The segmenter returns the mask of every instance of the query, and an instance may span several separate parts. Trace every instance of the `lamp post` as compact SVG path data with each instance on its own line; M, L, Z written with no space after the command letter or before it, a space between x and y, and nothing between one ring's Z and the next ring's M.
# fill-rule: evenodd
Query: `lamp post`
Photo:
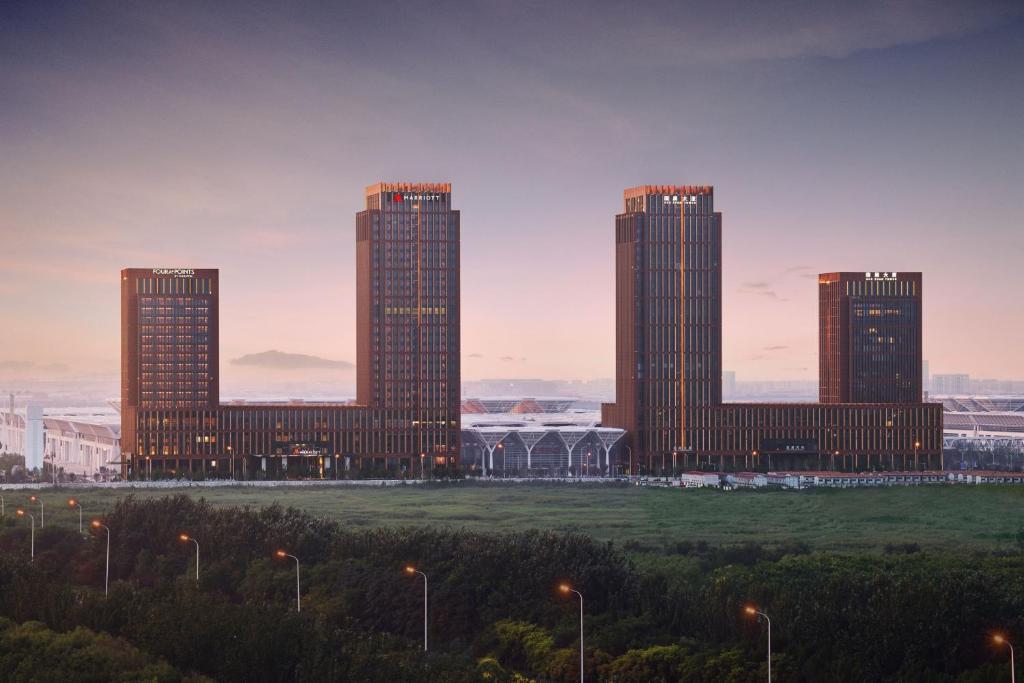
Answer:
M584 679L584 638L583 605L583 597L581 593L564 583L559 585L559 590L563 593L567 594L571 592L576 594L579 598L580 614L580 672L579 681L582 683Z
M626 448L629 454L629 472L628 474L630 478L633 476L633 457L632 450L630 445L623 446Z
M102 528L106 530L106 553L105 576L105 596L109 595L109 575L110 553L110 531L109 527L98 520L93 520L91 524L93 528Z
M68 503L70 507L77 507L79 511L79 531L81 535L83 532L83 519L82 517L83 513L82 508L79 501L73 499L69 499Z
M425 467L425 453L420 453L421 473L421 480L426 480Z
M752 451L752 469L756 470L757 466L757 462L758 452L756 449Z
M17 509L17 516L26 516L30 517L31 521L31 533L30 556L34 562L34 540L35 520L33 515L29 513L22 509Z
M507 477L506 470L506 458L504 452L504 444L499 442L495 448L502 449L502 457L503 479ZM571 452L570 457L571 459Z
M915 461L915 470L919 470L919 450L921 445L920 441L915 441L914 445Z
M4 496L0 495L0 516L5 516L4 501L3 497Z
M296 596L297 612L301 612L301 599L300 576L300 566L299 559L295 555L289 554L282 550L279 550L275 552L278 557L283 558L287 557L295 560L296 566Z
M43 501L40 497L33 495L29 497L30 502L38 502L40 507L41 514L40 523L40 529L45 528L45 509Z
M335 479L337 482L338 478L339 460L340 455L336 453L334 456L334 469Z
M1010 649L1010 663L1011 683L1015 683L1015 671L1014 650L1012 644L1007 637L1000 634L995 634L993 637L993 642L1000 646L1004 644Z
M185 534L180 534L179 539L183 542L191 542L195 544L196 550L196 561L195 565L196 581L199 582L199 544L197 540Z
M425 573L416 569L412 566L405 566L405 572L410 575L418 574L423 577L424 582L423 603L423 646L424 652L428 652L428 579Z
M771 683L772 672L771 671L771 620L765 612L758 610L756 607L750 606L745 607L745 611L748 615L755 616L759 619L763 618L767 624L768 630L768 651L767 655L768 677L768 683Z

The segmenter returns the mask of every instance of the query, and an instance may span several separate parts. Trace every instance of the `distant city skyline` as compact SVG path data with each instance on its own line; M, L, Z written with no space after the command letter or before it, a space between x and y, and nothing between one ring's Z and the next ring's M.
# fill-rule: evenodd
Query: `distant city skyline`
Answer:
M292 8L256 3L187 6L11 3L0 9L0 141L0 295L4 303L0 369L116 373L119 353L117 272L144 265L219 268L225 291L221 315L224 394L231 393L232 360L272 350L355 364L355 254L351 216L363 203L359 188L382 179L449 179L462 212L462 377L604 378L614 375L614 216L621 188L647 183L710 183L729 212L723 228L724 365L744 380L813 379L817 372L816 275L825 271L923 271L924 352L933 373L1024 379L1020 257L1024 250L1024 148L1018 118L1024 102L1024 8L1011 2L743 5L649 3L635 8L596 4L586 13L539 5L529 12L512 12L497 3L420 14L386 1L359 8ZM734 18L757 13L749 25Z

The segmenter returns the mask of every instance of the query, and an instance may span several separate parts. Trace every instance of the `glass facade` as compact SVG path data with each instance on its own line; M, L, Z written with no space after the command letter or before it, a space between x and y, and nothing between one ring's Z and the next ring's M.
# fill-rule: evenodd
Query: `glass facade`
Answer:
M460 229L459 212L451 209L451 186L445 183L383 183L367 188L367 208L357 216L357 287L359 327L357 383L359 404L388 408L409 416L417 433L415 448L419 453L457 455L461 414L459 257Z
M122 450L126 458L126 473L143 459L158 470L216 471L244 476L285 471L321 477L332 467L417 472L424 467L456 467L459 449L460 416L459 212L451 209L451 189L449 184L380 183L366 189L367 209L357 215L357 405L220 405L218 378L218 283L216 270L168 269L129 269L122 272Z
M122 343L123 373L122 405L143 408L195 408L214 405L218 402L218 357L216 335L218 272L214 270L172 269L127 269L122 272L122 313L129 321Z
M921 273L870 272L866 273L832 273L819 276L819 297L821 313L820 348L820 401L827 403L919 403L922 399L922 350Z
M616 404L604 407L603 425L627 429L637 463L688 447L690 425L694 408L721 403L721 214L714 211L712 186L662 186L648 185L624 191L624 212L616 217Z
M941 466L942 408L921 402L921 277L919 273L836 273L819 276L821 404L721 404L721 213L714 212L711 186L642 186L625 192L625 212L616 216L616 403L602 405L602 425L624 429L634 474L677 472L683 468L726 469L785 467L796 469L837 468L913 468Z

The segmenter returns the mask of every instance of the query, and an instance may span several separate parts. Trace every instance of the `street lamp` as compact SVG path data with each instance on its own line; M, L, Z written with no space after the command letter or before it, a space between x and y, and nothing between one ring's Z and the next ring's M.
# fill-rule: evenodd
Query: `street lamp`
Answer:
M33 515L29 513L22 509L17 509L17 516L26 516L30 517L31 521L31 534L30 557L34 562L34 540L35 520Z
M1000 646L1004 644L1010 649L1010 661L1011 683L1015 683L1015 671L1014 650L1011 642L1004 636L1000 634L995 634L993 637L993 642Z
M41 513L40 526L41 529L45 527L45 510L43 500L37 496L33 495L28 498L32 502L38 502L39 504Z
M300 577L300 568L299 559L294 555L289 554L282 550L276 551L276 556L282 558L288 557L294 559L296 563L296 596L297 612L301 612L301 600Z
M199 582L199 544L197 540L185 534L180 534L179 539L183 542L191 542L195 544L196 548L196 581Z
M499 442L495 448L502 449L502 453L503 479L507 477L506 458L504 452L504 444Z
M416 569L412 566L405 566L405 572L410 575L418 574L422 576L424 581L423 606L424 613L423 632L423 646L424 652L428 652L428 579L426 574Z
M102 528L106 530L106 548L105 583L105 596L109 595L109 575L110 553L110 528L98 520L93 520L91 524L93 528L97 529Z
M83 530L82 508L79 501L73 499L69 499L68 503L70 507L77 507L79 511L79 533L82 534Z
M921 445L920 441L915 441L914 445L915 459L915 470L919 470L919 450Z
M748 615L757 617L759 621L762 617L767 624L768 630L768 656L767 660L768 670L768 683L771 683L771 678L772 674L771 669L771 623L770 619L766 613L757 609L756 607L747 605L744 610Z
M559 585L559 589L563 594L574 593L579 597L580 611L580 673L579 680L582 683L584 679L584 646L583 597L581 593L565 583Z
M3 497L4 496L0 495L0 516L5 516L4 501Z
M425 471L425 453L420 453L421 469L421 479L426 480Z

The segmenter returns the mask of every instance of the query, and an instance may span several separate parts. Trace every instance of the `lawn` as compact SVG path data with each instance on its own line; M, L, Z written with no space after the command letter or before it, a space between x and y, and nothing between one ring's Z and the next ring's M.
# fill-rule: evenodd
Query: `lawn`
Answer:
M393 525L429 525L485 531L509 531L533 528L561 531L576 530L620 545L630 541L651 552L680 541L704 541L713 544L802 542L817 550L850 551L878 551L888 544L916 543L927 549L964 550L1016 547L1018 532L1024 531L1024 487L948 486L879 489L723 492L703 490L656 489L608 485L457 484L449 486L248 488L192 488L133 491L140 499L179 493L205 498L217 506L262 506L276 502L328 517L353 528ZM69 493L81 501L87 517L103 512L128 490L93 489L42 493L48 524L78 525L77 512L66 505ZM4 491L8 514L27 498L27 492Z

